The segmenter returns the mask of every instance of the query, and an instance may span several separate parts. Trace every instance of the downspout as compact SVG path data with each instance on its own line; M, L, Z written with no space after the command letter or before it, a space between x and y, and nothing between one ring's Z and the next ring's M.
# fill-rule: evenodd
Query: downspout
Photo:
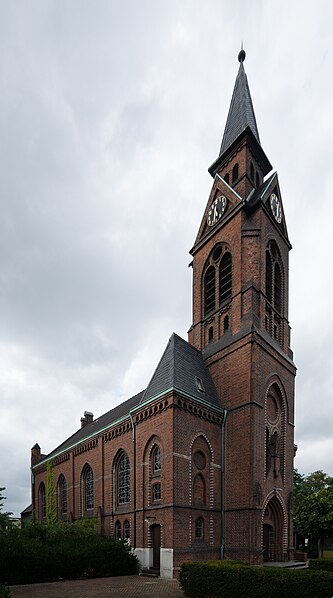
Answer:
M131 422L132 427L133 441L133 467L134 489L133 497L134 505L134 511L133 515L134 521L133 544L133 548L136 549L136 515L137 511L136 504L136 433L135 426L131 412L129 414Z
M220 556L221 560L224 560L225 540L225 520L224 522L225 516L224 508L225 494L224 488L225 486L225 426L228 412L225 409L223 416L221 424L221 541Z

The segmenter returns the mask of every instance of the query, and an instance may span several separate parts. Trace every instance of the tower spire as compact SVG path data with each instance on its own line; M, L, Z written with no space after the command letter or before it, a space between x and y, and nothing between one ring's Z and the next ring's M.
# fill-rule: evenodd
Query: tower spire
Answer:
M234 88L228 115L226 124L222 140L219 156L223 154L248 126L260 144L260 140L252 100L246 74L243 65L246 55L242 43L242 47L238 55L238 59L240 64Z
M215 176L225 159L229 154L238 144L242 138L246 136L251 139L253 150L258 156L264 175L268 173L272 167L261 146L259 134L247 77L244 68L244 63L246 56L242 42L240 51L238 55L239 68L234 87L228 114L218 158L214 162L209 169L210 175Z

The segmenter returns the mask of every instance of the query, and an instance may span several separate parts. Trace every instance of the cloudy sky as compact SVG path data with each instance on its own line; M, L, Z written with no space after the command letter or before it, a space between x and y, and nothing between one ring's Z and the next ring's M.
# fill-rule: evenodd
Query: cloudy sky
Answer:
M333 290L331 221L333 216L332 117L333 59L332 40L333 4L329 1L209 0L89 0L0 0L0 486L6 486L7 508L17 514L30 503L30 447L37 442L45 454L77 429L85 409L98 416L145 387L173 330L185 338L191 322L191 274L188 251L193 244L212 183L207 169L217 156L238 67L237 56L242 39L247 55L245 63L263 147L279 176L292 248L290 267L290 319L297 374L297 466L304 474L320 468L333 475L333 320L331 313Z

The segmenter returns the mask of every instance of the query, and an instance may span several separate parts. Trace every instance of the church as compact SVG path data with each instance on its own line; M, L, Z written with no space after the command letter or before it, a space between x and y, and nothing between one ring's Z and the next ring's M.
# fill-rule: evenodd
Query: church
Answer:
M143 568L158 570L163 577L175 577L182 562L191 560L238 559L259 565L266 561L287 561L293 557L292 495L294 445L294 383L296 371L290 346L290 330L288 318L288 258L290 247L278 177L262 147L244 65L245 53L242 48L238 56L239 68L218 156L208 170L214 181L191 252L193 273L193 318L187 341L173 333L146 389L95 420L91 412L85 412L78 430L46 456L37 443L31 450L32 487L32 509L36 521L45 522L48 471L52 463L56 507L59 520L74 522L79 519L95 517L99 532L129 541Z

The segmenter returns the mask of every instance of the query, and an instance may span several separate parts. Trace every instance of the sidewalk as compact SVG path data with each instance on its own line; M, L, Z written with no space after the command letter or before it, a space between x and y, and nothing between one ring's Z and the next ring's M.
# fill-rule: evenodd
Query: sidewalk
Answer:
M16 586L10 586L11 598L117 598L184 598L184 594L177 580L154 578L135 576L126 576L124 577L115 577L47 583Z

